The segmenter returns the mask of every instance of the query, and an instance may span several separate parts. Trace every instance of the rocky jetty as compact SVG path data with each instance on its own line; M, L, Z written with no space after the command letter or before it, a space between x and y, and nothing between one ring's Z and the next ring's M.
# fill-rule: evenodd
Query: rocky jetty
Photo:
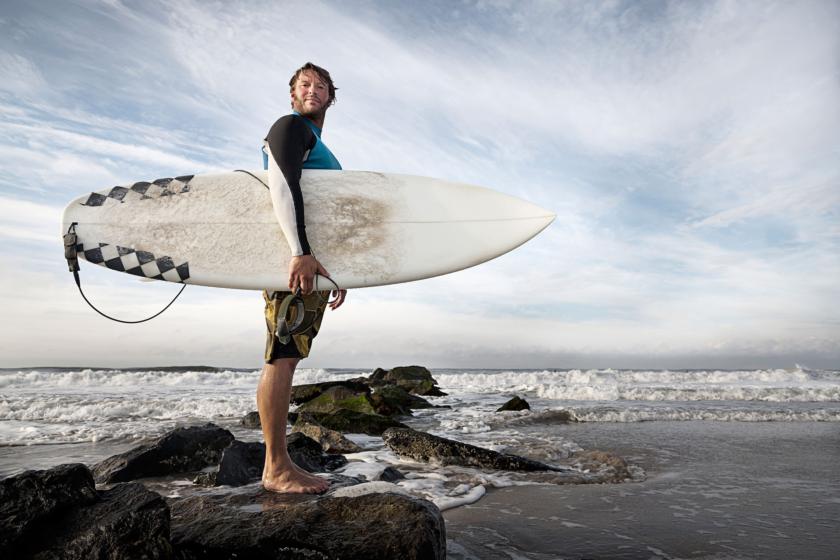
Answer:
M515 396L501 406L496 412L509 411L513 411L530 410L530 406L528 402L518 396Z
M71 560L97 558L132 558L165 559L172 558L173 551L170 541L170 516L169 507L161 496L138 483L122 483L101 491L96 491L92 472L83 464L68 464L44 471L29 471L0 481L0 558L59 558Z
M572 470L567 467L555 467L523 457L501 453L407 428L392 428L385 431L382 436L385 443L390 449L399 455L425 462L435 462L442 465L455 465L475 467L494 470L525 471L549 471L564 472Z
M426 368L414 366L374 371L371 377L293 387L293 396L299 410L288 415L293 428L286 441L289 453L296 465L330 479L330 488L323 494L278 494L265 491L260 483L266 450L264 443L236 441L232 433L212 424L179 428L127 452L105 459L90 469L83 465L63 465L47 471L31 471L0 481L0 558L169 558L185 560L226 558L346 559L434 559L446 556L445 524L436 504L411 495L407 487L394 484L407 476L390 466L354 463L341 474L333 472L349 463L343 454L364 451L343 434L362 433L381 437L388 448L398 455L423 462L519 472L508 476L558 483L619 482L631 478L631 468L618 456L598 451L577 452L568 458L569 466L554 466L514 454L502 453L410 429L397 419L412 415L412 410L435 406L419 395L444 395ZM259 415L255 411L243 418L241 425L260 428ZM528 408L528 403L516 397L499 410ZM525 417L498 415L498 419L518 421ZM189 479L206 488L191 487Z
M308 435L322 443L329 442L329 449L352 450L354 444L346 442L339 444L339 438L318 431L323 429L347 433L362 433L379 436L386 429L393 427L406 427L397 418L412 415L412 409L435 408L433 404L419 395L443 396L429 370L419 366L406 366L386 370L378 368L368 377L361 377L349 380L297 385L292 387L291 402L298 405L297 411L289 413L289 422L296 425L298 415L306 413L308 419L295 431L309 430ZM250 412L240 422L243 426L257 429L261 427L258 412Z
M242 558L265 559L285 558L298 559L445 559L445 523L438 508L426 500L389 492L346 497L335 491L360 482L356 479L336 475L337 483L324 495L273 494L257 486L250 491L165 499L138 483L118 483L104 490L96 490L92 473L85 465L63 465L47 471L29 471L0 481L0 556L4 558L38 558L87 559L92 558L203 559Z

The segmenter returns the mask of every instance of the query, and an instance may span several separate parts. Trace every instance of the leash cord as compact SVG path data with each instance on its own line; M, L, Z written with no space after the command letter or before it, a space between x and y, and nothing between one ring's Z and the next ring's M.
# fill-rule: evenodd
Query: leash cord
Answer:
M185 289L186 283L182 287L172 300L162 309L155 314L144 319L131 321L116 318L106 314L100 310L90 302L84 293L81 285L79 273L80 269L77 256L75 226L78 224L73 221L64 237L65 249L65 258L67 259L69 270L73 273L75 282L82 297L87 304L95 311L102 316L113 321L125 324L136 324L148 321L160 315L169 308Z

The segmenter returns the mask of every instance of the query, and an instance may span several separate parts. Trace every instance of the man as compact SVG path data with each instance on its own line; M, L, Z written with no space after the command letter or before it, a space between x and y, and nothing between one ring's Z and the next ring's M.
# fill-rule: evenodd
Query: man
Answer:
M262 479L264 487L269 491L297 493L321 493L329 487L329 482L300 468L291 460L286 447L286 426L293 375L299 360L307 357L327 305L335 310L344 302L346 290L333 291L334 301L327 302L330 292L313 292L315 274L330 276L312 253L306 236L303 200L300 187L301 169L308 168L341 170L341 166L320 138L326 111L335 101L335 88L328 72L312 63L308 63L295 72L290 81L291 106L294 112L277 120L266 136L263 149L267 156L269 184L274 210L291 250L292 257L289 267L288 289L293 293L300 289L306 311L303 323L305 331L280 339L276 334L277 324L286 318L278 316L282 301L290 292L264 292L266 322L268 330L264 365L257 391L257 401L266 447L266 457Z

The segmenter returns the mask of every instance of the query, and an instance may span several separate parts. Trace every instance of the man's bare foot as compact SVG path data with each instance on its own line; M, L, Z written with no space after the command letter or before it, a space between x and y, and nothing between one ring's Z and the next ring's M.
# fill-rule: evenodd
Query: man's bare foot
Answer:
M293 468L275 473L272 477L264 474L262 480L264 488L269 491L284 493L321 493L327 490L329 486L329 482L319 477L306 473L302 473Z
M293 468L298 472L304 476L317 480L324 480L324 479L304 469L293 462Z
M328 488L330 484L329 481L323 478L313 474L299 466L295 463L289 459L288 463L289 462L294 470L301 475L302 478L308 481L313 484L320 485L325 482ZM263 479L265 479L268 471L266 467L264 467L263 475Z

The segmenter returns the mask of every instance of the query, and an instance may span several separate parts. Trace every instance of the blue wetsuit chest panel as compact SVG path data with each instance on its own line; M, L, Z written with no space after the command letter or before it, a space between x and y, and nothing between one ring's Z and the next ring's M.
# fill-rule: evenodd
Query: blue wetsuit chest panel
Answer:
M321 139L321 129L316 126L308 119L303 119L315 135L316 139L315 145L309 151L306 158L302 164L302 169L316 169L341 170L342 168L338 160L331 151ZM263 168L268 170L268 154L262 148L263 164ZM299 115L299 113L293 111L293 114Z

